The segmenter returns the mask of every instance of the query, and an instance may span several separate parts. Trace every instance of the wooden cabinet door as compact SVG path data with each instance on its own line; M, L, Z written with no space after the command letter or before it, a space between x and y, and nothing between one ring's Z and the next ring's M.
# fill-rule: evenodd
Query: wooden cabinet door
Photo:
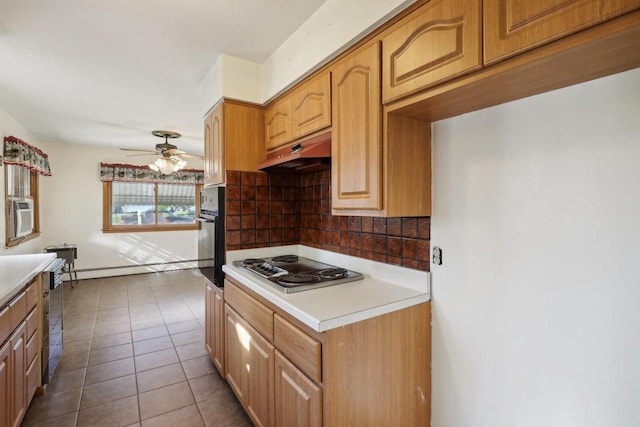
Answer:
M212 116L208 115L204 122L204 184L212 184L212 174L211 170L213 161L212 159L213 151L212 153L211 128L211 120Z
M212 341L211 345L212 351L212 361L222 376L224 373L224 367L225 359L224 355L225 351L224 345L225 341L225 329L224 306L224 296L223 289L215 287L214 286L212 298L213 315L212 322Z
M270 150L285 144L293 139L292 135L291 106L291 97L286 97L273 104L265 110L265 149Z
M276 426L281 427L322 427L322 390L310 380L278 351L275 351L275 396Z
M225 304L226 328L226 379L238 398L256 426L274 426L274 347L258 333L240 316L229 305Z
M210 116L210 121L211 135L210 140L211 148L209 160L211 164L210 169L211 176L209 184L222 184L225 180L225 173L226 169L224 129L223 114L224 105L221 104L213 110Z
M607 20L640 7L640 0L484 0L484 63L488 64L557 39Z
M272 345L252 328L248 327L250 332L249 349L249 385L246 397L246 406L247 412L254 422L255 426L261 426L266 427L275 425L274 400L274 346Z
M11 381L10 342L8 342L2 347L0 341L0 427L7 427L11 425L11 410L12 392Z
M385 103L427 87L481 67L482 63L481 53L482 39L481 29L482 9L481 0L432 0L404 20L396 24L397 28L383 37L383 98Z
M333 114L332 137L332 204L334 211L344 209L382 209L382 158L380 74L380 45L376 41L346 57L332 68L332 108Z
M12 398L11 407L11 425L15 427L19 426L26 412L27 406L27 382L26 374L27 370L26 337L26 323L23 322L19 328L15 331L10 340L10 372L12 388L11 393Z
M329 72L324 73L315 77L294 91L291 97L292 121L292 138L296 139L327 127L331 125L331 81Z
M214 325L213 326L214 318L214 307L213 303L214 293L214 285L209 283L208 283L206 287L205 300L205 348L211 359L213 362L214 358L213 343L214 337L213 333Z
M40 356L38 353L31 362L25 374L27 395L26 407L28 407L37 389L41 384L41 371Z
M240 401L244 403L246 400L246 392L248 385L249 377L249 348L250 334L248 330L237 313L225 303L226 333L226 358L225 377L230 386Z

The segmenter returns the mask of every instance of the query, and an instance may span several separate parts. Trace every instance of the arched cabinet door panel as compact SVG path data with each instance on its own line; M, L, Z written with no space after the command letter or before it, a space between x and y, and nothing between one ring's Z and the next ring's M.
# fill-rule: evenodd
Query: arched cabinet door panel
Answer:
M605 1L587 0L484 0L484 61L486 65L563 37L631 11L640 8L640 0L609 0Z
M292 117L292 138L296 139L331 126L331 81L329 72L324 72L295 90L291 97Z
M334 211L342 209L382 209L382 159L380 73L380 44L376 41L344 59L332 68L332 106L333 114L332 137L332 206Z
M385 103L474 70L482 66L482 35L481 30L482 8L480 0L432 0L397 24L395 29L382 38L383 48L383 97Z

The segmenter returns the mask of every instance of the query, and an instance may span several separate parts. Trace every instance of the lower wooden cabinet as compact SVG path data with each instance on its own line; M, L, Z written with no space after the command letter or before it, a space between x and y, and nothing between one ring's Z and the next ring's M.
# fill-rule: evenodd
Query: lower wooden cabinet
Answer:
M3 427L11 425L10 409L11 407L11 394L12 396L10 376L11 378L10 347L10 342L6 342L4 345L0 344L0 427Z
M225 363L224 350L225 323L224 316L224 298L223 289L219 288L214 285L209 283L206 288L205 309L205 347L210 358L221 375L224 375L224 361Z
M227 367L226 378L252 420L256 426L275 426L274 409L274 389L273 385L274 373L274 347L259 334L231 308L227 305L225 306L227 345Z
M430 421L430 334L431 308L428 302L320 333L311 329L235 281L227 278L225 285L226 368L224 376L256 426L299 427L334 426L427 426ZM265 312L274 320L267 322ZM255 321L259 328L253 328Z
M37 389L40 385L41 377L42 377L41 370L40 355L36 354L29 365L26 374L27 403L29 404Z
M27 385L26 376L27 368L26 323L22 323L14 333L10 341L10 373L12 388L10 394L11 408L11 421L10 425L15 427L19 426L27 410Z
M251 418L257 426L275 426L274 407L274 346L247 325L246 326L249 332L250 338L248 344L249 368L248 385L246 397L246 408Z
M30 402L41 383L42 370L40 361L41 339L39 324L41 317L41 306L38 302L41 291L41 283L39 276L36 280L32 281L27 289L20 292L6 307L0 307L0 382L0 427L19 427L25 415Z
M205 294L205 348L209 356L213 360L213 336L212 332L213 324L213 284L207 284Z
M277 427L298 427L302 426L313 427L322 427L322 389L313 382L298 369L281 353L276 350L275 355L275 418Z
M214 289L212 301L213 307L213 314L212 319L213 323L212 330L213 337L212 342L212 360L221 375L224 375L225 353L224 342L225 344L225 326L224 303L224 293L222 288L215 287Z
M225 311L226 327L226 361L225 378L236 395L241 402L246 401L245 395L248 385L248 355L250 335L246 328L241 324L239 316L227 306Z

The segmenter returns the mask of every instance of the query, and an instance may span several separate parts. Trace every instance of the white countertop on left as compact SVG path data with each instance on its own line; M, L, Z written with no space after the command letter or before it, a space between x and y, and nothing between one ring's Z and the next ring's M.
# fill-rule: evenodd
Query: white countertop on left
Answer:
M44 253L42 254L8 255L0 256L0 308L7 303L32 279L49 265L56 257L56 253Z

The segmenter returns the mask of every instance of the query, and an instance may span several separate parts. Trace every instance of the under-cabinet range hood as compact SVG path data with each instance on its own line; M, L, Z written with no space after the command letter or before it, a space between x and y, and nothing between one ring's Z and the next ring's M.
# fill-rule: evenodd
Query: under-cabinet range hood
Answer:
M305 173L329 169L331 160L331 133L327 132L301 142L292 146L286 147L268 154L266 160L258 166L259 169L268 172L291 173Z

